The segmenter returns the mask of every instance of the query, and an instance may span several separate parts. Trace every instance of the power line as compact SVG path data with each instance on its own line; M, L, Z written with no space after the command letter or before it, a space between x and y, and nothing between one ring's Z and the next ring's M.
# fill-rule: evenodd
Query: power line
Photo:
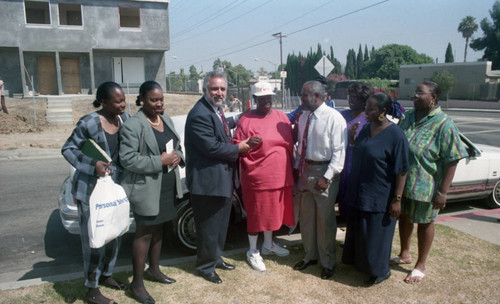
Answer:
M206 31L202 32L190 37L175 41L173 41L178 43L184 41L189 40L219 28L243 16L253 12L255 11L252 11L249 10L221 24L208 29ZM258 5L261 7L266 5L274 1L275 0L270 0L265 3L261 5Z
M188 17L183 18L184 21L198 20L198 18L195 18L196 16L201 14L202 13L206 12L209 7L213 6L213 5L210 1L206 6L202 6L201 9L192 14ZM179 25L179 27L184 23L186 22L181 22ZM175 16L178 16L180 14L175 14Z
M351 15L364 10L374 7L391 0L385 0L374 4L370 5L364 7L344 14L324 21L313 25L309 26L303 28L287 34L286 36L289 36L323 24L340 19L347 16ZM191 63L194 65L202 63L209 60L215 60L216 58L220 58L224 56L227 56L241 52L250 48L253 48L276 40L273 37L272 39L260 42L249 46L243 47L233 51L218 55L214 57L207 58Z
M212 16L209 17L212 19L214 19L228 12L245 3L245 0L238 0L234 2L233 2L220 11L216 14ZM190 32L194 30L200 26L206 23L206 20L202 17L201 20L185 29L180 31L181 32L176 33L176 35L180 36Z
M386 2L391 1L389 0L385 0L371 5L355 10L339 16L335 17L319 23L303 28L293 32L286 34L289 36L306 30L332 21L337 20L344 17L351 15L364 10L374 7Z
M193 65L200 64L206 61L210 60L214 60L218 58L219 58L233 54L246 50L249 48L251 48L259 46L276 40L273 38L262 42L260 42L250 46L244 47L234 51L222 54L220 54L215 57L208 57L192 63L190 64Z
M242 44L243 43L248 43L266 35L266 36L271 33L274 33L277 29L282 28L282 27L291 23L296 22L296 20L312 13L318 10L323 9L324 9L325 5L326 5L335 1L336 0L330 0L320 5L314 9L303 14L297 17L294 17L287 22L284 23L268 30L265 34L260 34L248 39L245 39L245 41L239 43L235 43L235 45L237 46L228 48L225 50L230 50L236 48ZM215 53L211 55L215 56L217 54ZM263 4L265 5L272 1L268 1L270 2ZM182 41L186 40L185 38L184 40L180 40Z

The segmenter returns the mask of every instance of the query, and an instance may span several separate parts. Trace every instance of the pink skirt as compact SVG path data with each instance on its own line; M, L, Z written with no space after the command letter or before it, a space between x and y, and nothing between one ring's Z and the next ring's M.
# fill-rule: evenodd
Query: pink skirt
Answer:
M243 202L247 216L247 232L252 233L267 231L275 231L280 229L282 225L292 226L295 225L295 221L293 205L292 185L284 188L268 190L262 190L246 189L246 187L242 187Z

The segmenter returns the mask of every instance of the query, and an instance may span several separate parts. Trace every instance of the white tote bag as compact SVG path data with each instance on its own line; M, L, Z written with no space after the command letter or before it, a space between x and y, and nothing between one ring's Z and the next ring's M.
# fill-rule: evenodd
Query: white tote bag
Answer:
M113 181L110 175L98 179L89 201L90 215L88 226L89 242L91 248L100 248L117 237L122 235L128 231L129 227L130 209L130 205L124 189Z

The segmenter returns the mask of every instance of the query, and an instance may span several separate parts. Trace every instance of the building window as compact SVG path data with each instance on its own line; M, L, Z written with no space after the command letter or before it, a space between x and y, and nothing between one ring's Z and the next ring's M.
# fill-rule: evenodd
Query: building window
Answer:
M140 20L140 9L136 7L119 7L120 23L120 27L131 28L140 28L141 25Z
M407 85L414 84L415 84L415 79L406 78L404 81L404 84L409 84Z
M26 22L29 24L51 24L50 19L50 15L49 2L31 1L26 0L24 3L25 4Z
M62 25L78 26L82 26L82 13L81 6L80 4L64 3L60 3L58 4L59 14L59 24Z

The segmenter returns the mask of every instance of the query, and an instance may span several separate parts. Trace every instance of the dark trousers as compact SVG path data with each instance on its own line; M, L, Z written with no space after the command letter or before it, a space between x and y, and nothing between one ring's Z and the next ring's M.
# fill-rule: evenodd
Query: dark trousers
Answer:
M6 104L5 98L2 94L1 99L1 107L3 112L7 114L9 114Z
M196 269L201 272L209 274L214 271L216 265L222 262L221 256L224 248L231 211L231 198L215 196L191 195L191 199L197 234L198 235L197 254Z
M389 263L395 227L397 220L390 217L388 212L365 212L349 206L345 241L342 259L343 263L348 264L354 264L357 270L363 272L372 277L378 277L386 275L390 271L389 267Z

